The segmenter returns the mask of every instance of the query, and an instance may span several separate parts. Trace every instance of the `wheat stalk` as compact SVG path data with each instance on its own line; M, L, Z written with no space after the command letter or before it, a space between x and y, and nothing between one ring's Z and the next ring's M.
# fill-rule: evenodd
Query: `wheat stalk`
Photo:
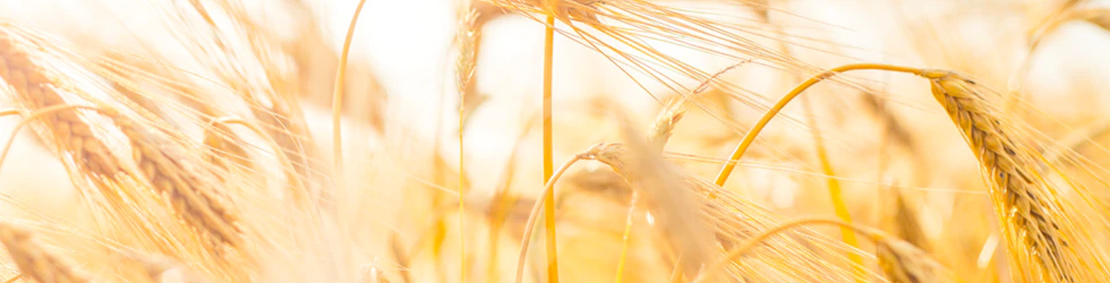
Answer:
M458 165L459 170L458 187L459 196L458 201L458 222L460 233L459 237L460 247L460 281L466 281L467 261L465 214L465 179L467 175L465 164L465 149L464 142L465 124L467 120L469 98L472 99L477 97L476 83L474 77L477 65L478 48L480 41L480 28L477 23L477 10L473 9L470 0L463 0L457 10L458 21L455 42L458 47L459 52L456 64L456 87L458 91L457 122L458 155L459 155Z
M22 277L43 283L91 282L90 276L86 275L64 259L45 250L42 245L35 240L30 233L5 222L0 222L0 241L8 251L12 259L19 268Z

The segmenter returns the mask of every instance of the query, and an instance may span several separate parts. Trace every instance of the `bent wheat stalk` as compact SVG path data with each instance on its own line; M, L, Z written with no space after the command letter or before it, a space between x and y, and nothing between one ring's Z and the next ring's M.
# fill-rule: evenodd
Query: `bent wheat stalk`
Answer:
M542 95L542 124L543 164L544 180L551 180L553 172L552 94L554 45L554 35L556 20L556 6L561 1L549 0L542 0L546 15L544 35L544 53ZM549 282L558 283L558 267L557 244L555 240L556 232L554 206L555 202L553 191L549 191L544 195L545 209L545 225L547 233L546 242L546 253L548 264L547 276Z
M1054 282L1082 282L1110 277L1100 245L1083 230L1088 227L1076 227L1072 221L1083 219L1064 208L1073 207L1061 200L1055 188L1040 177L1034 150L1020 143L1015 135L1019 131L1009 126L985 101L974 82L954 72L880 64L865 63L840 66L813 77L802 83L777 102L752 128L737 147L717 178L717 184L722 185L740 158L765 126L784 106L810 86L840 72L866 69L910 73L930 80L933 94L959 129L977 157L985 177L990 184L990 194L1010 247L1009 252L1019 270L1015 275L1026 279Z
M366 1L360 0L356 7L348 27L337 68L334 87L333 88L332 120L333 156L333 172L337 185L341 189L345 187L345 182L343 168L344 163L342 154L343 146L341 121L343 105L343 98L348 57L352 40L354 35L354 31L363 7Z
M804 91L813 85L819 82L841 73L856 70L883 70L918 74L921 69L883 64L862 63L845 65L830 69L808 79L797 86L770 108L743 138L741 142L733 152L728 161L723 167L717 176L715 183L719 186L723 186L730 174L734 169L737 162L744 154L753 142L755 138L771 119L790 102Z
M539 210L545 206L554 205L553 201L549 203L544 199L536 201L525 225L525 229L522 236L522 240L520 252L518 259L516 277L515 282L522 282L523 278L523 271L528 249L530 245L531 235L534 229L535 223L539 217ZM576 155L561 166L558 170L554 171L552 176L546 183L541 195L545 196L549 195L553 196L554 184L570 166L580 160L588 159L601 149L597 146L595 146L582 153ZM549 240L554 242L554 239Z

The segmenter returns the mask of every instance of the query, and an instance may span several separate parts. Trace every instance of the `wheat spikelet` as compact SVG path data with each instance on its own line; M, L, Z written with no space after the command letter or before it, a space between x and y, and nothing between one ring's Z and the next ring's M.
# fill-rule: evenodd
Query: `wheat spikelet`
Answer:
M457 28L454 43L457 47L458 53L456 60L456 87L460 98L459 107L462 117L461 125L465 125L467 118L484 99L477 91L476 68L479 55L482 37L481 29L483 24L479 20L480 15L478 9L473 8L473 1L460 1L461 5L457 10Z
M911 243L895 239L886 239L878 242L876 253L880 266L887 277L892 283L938 283L957 282L952 274L942 265L933 259L925 252L917 248Z
M961 132L979 160L985 177L991 182L990 194L1010 248L1011 257L1020 265L1032 269L1017 273L1029 280L1051 282L1083 282L1092 274L1106 274L1100 267L1086 268L1081 255L1091 251L1091 243L1080 241L1056 192L1039 176L1037 160L1033 158L1027 147L1021 147L1006 122L999 118L976 89L976 83L950 71L926 70L921 75L931 80L933 93Z
M210 123L211 128L204 130L204 145L208 148L204 155L204 159L209 162L224 169L228 169L232 161L236 165L242 166L242 168L250 168L251 164L250 157L243 148L244 141L224 123ZM277 151L282 149L273 149Z
M205 129L204 144L207 148L205 158L208 162L225 169L232 165L229 161L244 168L251 168L251 163L246 151L242 145L246 143L239 137L224 123L209 123L209 128Z
M170 19L168 23L173 35L187 48L195 60L201 63L223 85L235 90L233 94L247 104L252 115L284 152L289 159L301 187L324 207L328 205L331 193L323 190L324 177L319 167L315 143L310 134L291 89L279 89L296 80L294 73L286 70L279 55L284 54L276 34L252 21L242 6L234 1L215 1L217 5L204 5L194 1L186 5L170 5L158 2L156 7ZM231 20L227 25L215 24L211 18ZM213 100L214 94L203 94L204 100Z
M75 268L65 260L44 250L41 244L36 241L29 232L17 228L6 222L0 222L0 240L21 272L23 277L42 283L48 283L91 282L90 277Z
M218 181L213 172L205 170L203 165L190 163L191 159L186 149L176 146L167 138L140 125L125 117L119 116L113 118L119 128L132 142L134 157L140 170L157 191L166 194L177 213L191 225L201 228L218 242L239 246L240 242L239 228L236 224L238 217L214 194Z
M664 146L673 133L672 133L677 124L682 118L685 113L684 103L687 100L676 96L669 99L664 105L657 116L655 121L651 126L647 135L647 141L652 150L656 152L662 152Z
M135 207L136 199L142 199L135 190L121 186L116 182L131 175L131 165L113 153L101 138L95 135L93 125L86 116L78 115L76 110L64 110L47 112L39 116L37 128L39 135L64 163L74 168L68 172L76 185L88 179L95 185L96 191L108 204L110 214L114 214L121 219L125 226L138 227L137 232L146 234L154 245L165 247L167 238L161 238L146 225L150 215L141 206ZM65 77L58 75L38 62L36 56L47 56L27 46L33 46L19 29L8 25L0 24L0 76L12 90L11 94L24 112L34 113L42 110L73 106L75 104L63 98L63 94L69 94L71 87L66 85Z
M922 228L921 223L916 210L911 207L907 202L904 191L899 190L895 190L895 209L894 218L898 236L922 250L926 252L930 250L930 246L928 238L926 237Z

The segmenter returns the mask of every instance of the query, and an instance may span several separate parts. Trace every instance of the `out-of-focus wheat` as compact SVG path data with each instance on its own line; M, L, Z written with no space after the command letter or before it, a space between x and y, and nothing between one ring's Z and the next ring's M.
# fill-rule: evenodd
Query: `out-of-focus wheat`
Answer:
M79 270L69 262L52 253L46 251L44 246L34 239L30 233L5 222L0 222L0 240L21 272L23 278L28 278L43 283L68 283L91 282L90 276Z
M237 218L214 194L219 179L202 164L189 164L197 161L188 152L166 137L105 104L100 104L101 113L108 117L130 142L139 172L127 172L122 169L121 161L110 153L108 148L75 111L65 111L46 116L44 125L48 128L61 149L86 162L78 162L78 167L106 178L115 178L117 174L140 174L158 191L165 194L179 215L192 225L212 236L215 242L239 245L240 237L238 229L234 223ZM0 52L4 53L3 79L16 89L16 98L30 111L76 103L68 100L58 90L73 91L74 84L65 83L65 78L52 72L35 60L27 48L16 38L17 34L0 26ZM71 97L74 101L80 97Z

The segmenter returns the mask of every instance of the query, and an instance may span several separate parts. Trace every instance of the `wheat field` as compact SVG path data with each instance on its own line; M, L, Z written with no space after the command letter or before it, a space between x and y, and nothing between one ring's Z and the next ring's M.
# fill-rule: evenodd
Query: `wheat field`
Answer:
M1110 281L1110 118L1110 55L1110 2L1093 0L874 1L870 0L81 0L0 0L0 133L7 133L0 161L0 282L705 282L1082 283Z

